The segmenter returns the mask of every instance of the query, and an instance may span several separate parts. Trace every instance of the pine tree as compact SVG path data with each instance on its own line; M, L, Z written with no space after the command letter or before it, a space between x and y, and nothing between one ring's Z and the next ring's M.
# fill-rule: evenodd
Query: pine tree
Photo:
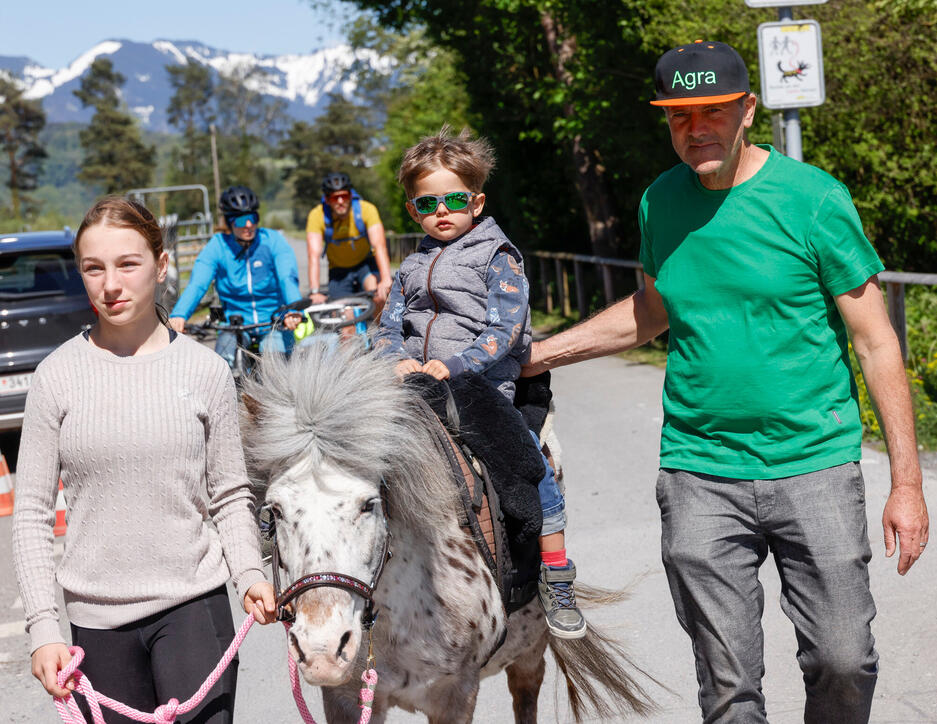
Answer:
M99 57L92 64L88 73L82 78L80 88L73 93L85 107L95 107L95 112L88 127L82 130L80 137L85 155L79 175L80 180L100 187L108 194L146 185L150 180L156 164L155 147L146 145L134 120L121 106L119 91L125 81L124 76L114 70L111 60Z
M180 142L172 149L167 177L169 184L202 184L210 187L212 178L210 128L216 117L213 98L215 87L211 68L194 62L183 65L170 65L165 67L174 93L167 107L168 122L182 132ZM183 201L175 201L175 209L186 218L201 208L194 196Z
M46 119L40 103L24 99L20 88L11 80L0 76L0 145L8 165L9 173L7 184L11 193L12 212L14 219L21 220L24 207L29 208L31 201L23 192L36 189L43 159L48 155L39 142L39 135L45 125Z

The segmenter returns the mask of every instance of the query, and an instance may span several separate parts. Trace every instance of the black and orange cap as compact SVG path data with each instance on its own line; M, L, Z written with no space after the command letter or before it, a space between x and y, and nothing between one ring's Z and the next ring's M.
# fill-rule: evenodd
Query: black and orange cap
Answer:
M722 42L698 40L693 43L673 48L662 55L655 68L655 84L657 95L650 103L657 106L677 106L729 102L750 93L750 88L747 67L738 52L730 46Z

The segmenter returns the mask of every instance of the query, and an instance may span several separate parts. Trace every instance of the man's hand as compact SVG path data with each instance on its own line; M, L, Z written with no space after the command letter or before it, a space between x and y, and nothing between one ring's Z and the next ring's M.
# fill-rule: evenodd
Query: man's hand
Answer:
M175 331L181 335L184 331L185 323L185 319L181 317L170 317L168 321L168 326Z
M395 375L402 380L407 375L413 373L420 372L422 368L419 362L414 359L405 359L397 363L394 369Z
M310 293L309 298L313 304L324 304L327 300L327 295L317 292L314 293Z
M929 538L929 522L926 504L920 487L912 485L893 487L885 506L882 519L884 531L885 553L886 557L891 557L896 551L896 535L900 549L897 570L900 575L904 575L922 554Z
M66 645L62 643L54 643L42 646L34 651L31 658L31 665L32 673L40 682L49 694L55 697L63 698L76 689L73 678L69 678L64 687L60 686L57 682L57 673L69 663L72 657Z
M283 324L286 329L290 331L295 330L296 328L302 320L302 315L295 313L290 313L285 316L283 320Z
M442 361L438 360L431 360L422 366L421 371L434 377L439 380L444 380L450 378L450 371Z
M261 624L267 624L276 620L276 607L274 591L270 582L262 581L252 585L244 595L243 607L246 613L253 615L255 620Z

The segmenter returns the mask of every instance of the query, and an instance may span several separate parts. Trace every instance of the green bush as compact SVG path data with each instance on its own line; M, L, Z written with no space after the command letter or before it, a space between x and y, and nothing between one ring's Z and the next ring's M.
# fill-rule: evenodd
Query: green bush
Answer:
M906 289L906 321L908 333L908 346L909 352L908 367L922 382L923 389L932 400L937 400L937 287L913 285Z

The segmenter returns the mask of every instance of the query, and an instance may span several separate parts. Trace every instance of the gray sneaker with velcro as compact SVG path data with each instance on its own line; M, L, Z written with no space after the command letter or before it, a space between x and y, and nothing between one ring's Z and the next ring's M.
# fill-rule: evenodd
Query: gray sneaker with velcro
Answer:
M541 564L538 592L540 601L544 609L547 623L550 633L559 638L574 639L585 637L587 625L576 603L574 588L576 570L572 560L568 560L568 564L565 568L557 569Z

